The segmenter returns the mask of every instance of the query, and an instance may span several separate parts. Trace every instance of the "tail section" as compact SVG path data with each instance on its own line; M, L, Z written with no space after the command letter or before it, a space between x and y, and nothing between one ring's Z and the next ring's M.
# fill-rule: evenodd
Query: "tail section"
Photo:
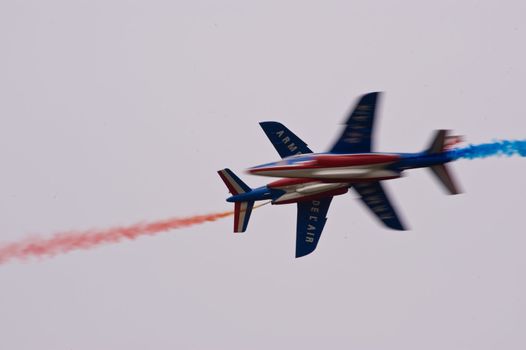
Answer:
M220 176L232 195L236 195L252 191L250 190L252 189L248 186L231 171L231 170L227 168L222 170L218 171L219 176Z
M235 201L234 222L234 232L245 232L247 227L254 204L254 201ZM217 172L229 190L230 193L234 196L252 191L252 189L248 186L240 179L228 168Z
M429 154L434 154L442 152L444 149L447 134L449 133L449 130L437 130L430 146L427 150L426 152Z
M434 138L430 146L425 153L432 154L438 154L443 152L448 149L453 145L461 141L461 136L448 136L449 130L437 130ZM449 193L453 195L461 193L453 178L448 170L447 164L439 164L430 166L431 171L442 184Z
M439 153L452 148L458 144L464 142L464 137L459 135L449 135L450 130L437 130L430 146L426 152L429 154L434 154Z
M244 202L235 202L234 225L234 232L237 233L246 231L252 210L254 205L254 201L246 201Z
M451 176L446 165L444 164L440 164L442 165L435 165L430 167L431 170L445 187L449 193L453 195L461 193L452 177Z

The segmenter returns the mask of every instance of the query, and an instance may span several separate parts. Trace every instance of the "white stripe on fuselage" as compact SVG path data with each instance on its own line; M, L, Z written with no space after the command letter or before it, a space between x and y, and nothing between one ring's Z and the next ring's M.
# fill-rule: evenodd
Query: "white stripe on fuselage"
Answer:
M300 200L301 198L315 195L335 190L341 188L347 187L350 185L346 183L333 183L313 182L309 182L311 183L304 184L287 186L279 188L278 189L286 191L287 192L273 202L277 204L285 201L296 200Z
M400 176L398 172L386 169L385 168L389 163L382 164L377 164L373 166L356 166L340 167L320 168L298 169L278 169L258 172L254 174L265 176L275 177L300 178L331 179L371 179L378 178L395 177Z

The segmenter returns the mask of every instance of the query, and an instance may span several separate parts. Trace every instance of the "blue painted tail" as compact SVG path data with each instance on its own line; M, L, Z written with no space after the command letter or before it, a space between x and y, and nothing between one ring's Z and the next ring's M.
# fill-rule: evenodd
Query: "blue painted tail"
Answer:
M439 164L428 167L436 177L442 184L447 191L452 195L461 193L453 178L448 170L447 164ZM430 146L425 153L432 155L441 153L445 151L448 139L449 130L437 130L434 138Z

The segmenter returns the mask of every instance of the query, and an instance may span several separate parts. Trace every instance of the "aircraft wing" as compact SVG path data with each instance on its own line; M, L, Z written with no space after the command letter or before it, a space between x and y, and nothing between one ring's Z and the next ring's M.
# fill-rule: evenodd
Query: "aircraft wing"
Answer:
M308 145L281 123L269 121L270 122L261 122L260 125L267 136L281 157L284 158L295 155L300 154L313 153L307 146Z
M298 210L297 215L296 257L297 258L310 254L315 250L327 219L326 216L333 197L331 196L318 200L314 200L297 203Z
M372 182L368 183L357 183L352 185L359 194L363 202L371 211L374 214L387 226L396 230L405 230L404 226L398 217L398 216L386 193L379 182Z
M362 96L358 103L353 110L346 121L344 130L330 151L332 153L344 154L361 153L366 153L371 152L372 136L377 100L380 93L378 92L374 92Z

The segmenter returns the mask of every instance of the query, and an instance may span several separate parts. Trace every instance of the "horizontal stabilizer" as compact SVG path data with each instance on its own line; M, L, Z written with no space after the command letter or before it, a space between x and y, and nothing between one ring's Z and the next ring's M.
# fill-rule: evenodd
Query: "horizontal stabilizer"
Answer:
M453 195L462 193L461 192L450 174L446 165L444 163L439 165L435 165L430 167L432 173L436 175L437 178L443 185L448 192Z
M449 136L449 130L437 130L431 144L425 153L432 154L437 154L445 151L451 145L462 141L462 138L459 136ZM441 183L448 192L450 194L458 194L462 192L459 189L445 164L436 164L438 165L429 166L432 172Z
M395 230L405 230L405 228L398 216L396 212L380 182L369 182L365 183L357 183L353 186L360 196L363 202L377 218L381 220L386 226Z
M308 145L281 123L269 121L267 122L260 122L260 125L278 153L283 158L289 157L294 155L312 153L312 151L306 146Z

